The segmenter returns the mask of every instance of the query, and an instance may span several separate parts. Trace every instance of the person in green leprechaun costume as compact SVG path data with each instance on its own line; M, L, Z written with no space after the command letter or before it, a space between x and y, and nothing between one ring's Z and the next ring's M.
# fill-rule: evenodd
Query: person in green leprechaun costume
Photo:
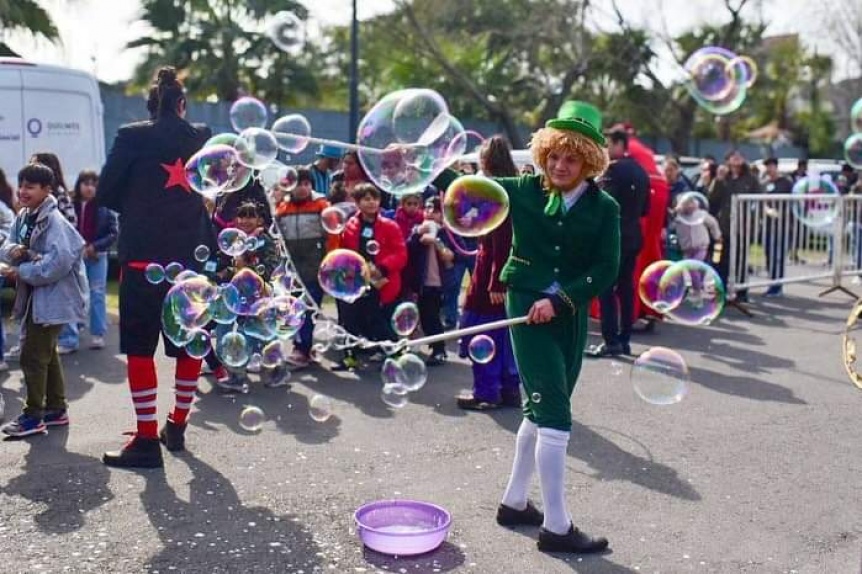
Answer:
M565 465L571 428L571 396L578 378L587 337L588 306L591 300L612 285L618 273L620 250L619 206L594 181L609 165L601 128L601 113L594 106L572 100L562 106L558 115L532 136L531 155L544 174L498 179L509 195L513 232L513 249L500 277L508 285L507 314L511 317L528 316L528 322L511 328L515 355L525 392L523 408L524 418L518 432L512 472L496 518L503 526L539 525L538 548L543 551L584 553L605 551L609 541L588 536L573 525L565 500ZM539 474L544 514L526 498L534 470Z

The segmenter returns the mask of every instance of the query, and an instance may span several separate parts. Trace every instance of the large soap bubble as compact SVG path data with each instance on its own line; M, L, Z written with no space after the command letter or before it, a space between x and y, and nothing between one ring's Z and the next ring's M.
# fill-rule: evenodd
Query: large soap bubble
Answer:
M258 99L251 97L241 97L232 104L229 112L231 124L235 131L239 133L249 128L263 128L266 126L268 115L265 105Z
M690 380L689 369L681 355L672 349L661 347L652 347L636 359L632 368L631 379L635 393L643 400L654 405L670 405L680 402L688 392Z
M805 198L792 204L792 213L800 223L816 231L829 230L838 214L838 206L837 199L840 193L830 178L816 173L811 173L806 177L800 178L793 186L792 193Z
M189 159L185 166L185 175L190 187L209 200L214 200L219 194L232 192L246 186L252 177L252 170L241 162L237 150L232 145L224 144L212 144L201 149Z
M492 179L475 175L466 175L458 178L451 183L445 193L442 204L444 222L448 228L459 235L471 237L483 235L491 231L504 222L509 213L509 199L503 187Z
M273 124L271 130L280 148L289 153L294 154L302 152L308 145L311 134L311 125L305 116L298 114L290 114L277 119Z
M363 295L367 287L367 277L368 273L366 261L359 253L345 249L336 249L327 254L321 263L318 274L319 284L326 293L335 298L346 302L351 303Z

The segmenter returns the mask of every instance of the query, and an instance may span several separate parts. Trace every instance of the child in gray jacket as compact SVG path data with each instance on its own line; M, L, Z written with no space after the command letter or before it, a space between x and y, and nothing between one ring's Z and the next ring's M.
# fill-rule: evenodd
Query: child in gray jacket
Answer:
M58 210L56 201L51 194L53 171L43 164L28 164L18 174L20 211L13 225L9 239L0 250L1 274L18 282L13 313L23 326L20 364L28 394L24 413L1 429L6 435L22 437L46 432L46 426L68 425L63 369L56 349L58 336L63 324L83 322L87 316L88 292L82 257L84 240Z

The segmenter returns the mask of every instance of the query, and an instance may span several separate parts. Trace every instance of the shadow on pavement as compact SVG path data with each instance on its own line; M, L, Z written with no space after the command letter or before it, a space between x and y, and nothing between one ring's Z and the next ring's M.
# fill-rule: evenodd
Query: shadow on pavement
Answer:
M149 559L145 567L147 571L170 571L211 573L254 572L311 572L320 569L319 547L313 540L312 533L292 515L280 516L265 508L244 506L230 481L206 463L187 454L177 458L187 464L193 476L189 484L189 501L179 498L162 470L142 472L146 482L141 498L145 510L164 547L162 551Z
M52 427L48 435L28 438L30 448L25 457L22 473L8 482L1 492L11 497L19 496L45 508L33 518L39 529L47 534L64 534L81 529L85 523L86 514L98 508L114 498L108 486L110 472L100 461L94 458L67 451L68 428Z
M364 547L363 556L366 562L379 569L394 572L406 572L418 574L428 574L452 571L465 563L465 556L461 549L445 540L442 545L432 552L416 556L404 557L399 557L382 554Z
M795 396L793 391L780 385L747 376L729 376L709 370L700 368L690 368L691 379L694 383L719 393L736 396L758 401L776 402L789 404L802 405L809 403Z

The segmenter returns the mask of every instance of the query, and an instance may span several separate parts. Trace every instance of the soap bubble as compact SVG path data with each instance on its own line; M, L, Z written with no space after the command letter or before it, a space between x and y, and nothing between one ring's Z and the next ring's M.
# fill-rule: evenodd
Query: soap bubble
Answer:
M203 148L196 153L186 162L185 169L186 178L191 188L209 200L214 201L219 194L230 193L245 187L252 178L252 170L240 162L240 158L236 148L232 145L222 144L214 144Z
M677 298L671 297L671 293L662 292L661 280L667 270L674 262L667 260L660 260L652 263L642 273L639 281L638 290L641 301L650 308L662 314L670 310L681 300L683 292L672 294Z
M184 267L181 263L177 262L172 262L164 267L165 275L165 280L172 284L176 282L178 276L184 271Z
M830 178L816 173L812 173L805 177L800 178L793 186L792 193L804 197L804 200L795 201L792 206L792 212L798 221L809 228L820 231L830 229L837 215L838 207L837 199L839 191Z
M303 40L303 33L302 22L295 13L288 11L279 11L271 17L267 24L266 31L267 35L276 47L283 51L288 51L300 45Z
M472 338L468 346L468 353L471 360L478 364L486 364L492 361L495 355L496 348L494 340L489 335L481 334Z
M347 218L344 212L336 206L329 206L320 212L320 217L322 226L327 233L338 235L337 234L343 233Z
M335 249L325 256L318 271L318 278L321 288L332 297L350 303L362 296L367 287L367 264L361 255L353 251L345 249Z
M226 301L227 305L231 305L231 310L235 312L239 315L254 315L255 305L267 294L266 285L260 275L253 270L248 268L241 268L230 281L230 285L236 290L237 298L229 297Z
M248 167L256 169L261 169L267 166L276 159L278 152L278 145L275 136L270 132L264 129L258 128L248 128L240 133L240 135L235 145L239 162Z
M862 315L862 300L855 302L846 321L845 330L843 337L842 354L845 369L852 383L862 391L862 380L857 363L859 356L859 350L862 346L862 342L857 343L857 339L860 339L860 329L862 325L859 320Z
M332 399L326 395L316 394L311 399L309 403L309 414L312 419L317 422L325 422L332 416L333 406Z
M156 285L164 281L166 277L166 273L164 267L157 263L151 263L146 266L144 274L147 281L152 284Z
M409 403L409 399L407 394L398 394L390 387L385 386L381 392L381 398L385 404L393 408L399 409L404 407Z
M850 113L851 128L854 133L858 133L862 132L862 98L860 98L852 105Z
M850 165L855 169L862 169L862 133L854 133L845 140L844 149L845 158Z
M397 359L403 375L402 384L411 392L415 392L422 388L427 382L427 367L422 358L415 354L411 353L405 353Z
M393 312L391 322L394 332L401 337L408 337L415 331L419 324L419 311L417 305L412 302L403 302L396 306Z
M683 292L681 297L671 296L678 302L666 312L667 317L678 323L694 326L701 325L708 325L720 315L724 307L726 298L725 287L720 277L713 267L703 261L688 259L674 263L666 270L660 281L660 290L667 293L682 286Z
M444 224L454 232L463 236L474 237L486 234L504 222L509 213L509 199L501 185L491 179L474 175L460 176L450 184L444 195L442 208Z
M186 354L193 359L203 359L209 352L211 348L210 333L203 329L196 329L191 332L192 338L186 345L185 348Z
M380 251L380 247L379 243L375 240L369 240L366 244L366 252L371 256L376 256Z
M226 366L230 368L237 368L245 366L248 362L250 358L249 351L249 346L246 338L243 334L236 331L230 331L218 337L215 348L216 354L220 361Z
M199 276L175 284L167 293L163 302L163 307L171 313L179 325L186 329L202 329L211 321L210 305L218 297L219 289L204 277Z
M687 395L690 379L689 370L682 356L674 350L663 347L652 347L636 359L632 368L631 377L634 390L641 399L653 405L671 405L679 402Z
M209 310L213 321L219 324L231 324L237 319L237 314L233 309L237 304L238 294L233 286L228 284L219 287L219 293L212 302Z
M706 111L715 115L729 114L739 109L747 97L747 88L753 84L757 71L753 60L746 56L740 56L729 50L715 46L708 46L695 50L683 65L687 75L684 85L696 102Z
M266 107L262 102L255 98L246 96L238 99L232 104L229 113L231 125L236 132L240 133L249 128L263 128L266 126L268 115Z
M271 129L279 147L288 153L295 154L301 153L308 145L311 134L311 127L309 122L303 115L297 114L291 114L282 117L275 121Z
M194 257L196 261L200 262L204 262L208 260L210 256L210 248L206 245L200 245L196 247L194 253Z
M272 369L284 363L285 359L282 340L275 340L266 344L261 351L261 365L265 368Z
M246 406L241 412L239 420L239 425L243 430L256 433L261 431L266 418L263 410L255 406Z
M222 253L230 257L236 257L245 253L248 247L248 237L246 233L236 228L225 228L219 234L217 240L218 246Z
M412 143L421 141L430 143L438 139L448 126L448 109L445 101L439 93L428 89L413 89L407 91L395 104L392 114L392 129L397 140L402 143ZM446 118L445 122L439 119Z

